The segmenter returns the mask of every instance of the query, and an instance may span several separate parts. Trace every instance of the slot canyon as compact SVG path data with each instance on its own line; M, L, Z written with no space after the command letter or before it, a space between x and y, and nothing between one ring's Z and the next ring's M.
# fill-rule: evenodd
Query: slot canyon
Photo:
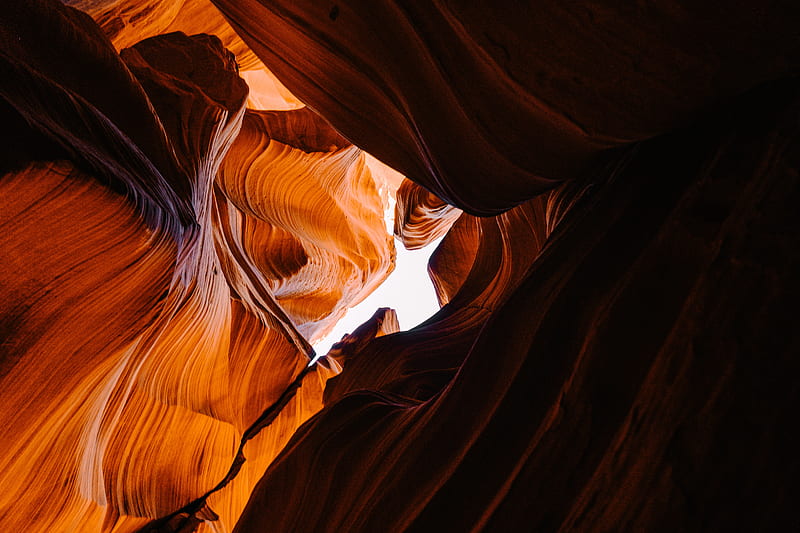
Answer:
M800 437L794 434L800 415L800 5L796 0L501 2L315 0L3 0L0 10L0 526L2 532L172 533L341 532L800 532ZM427 267L440 309L417 327L401 331L394 309L382 307L323 354L312 347L394 271L398 248L420 249L440 238Z

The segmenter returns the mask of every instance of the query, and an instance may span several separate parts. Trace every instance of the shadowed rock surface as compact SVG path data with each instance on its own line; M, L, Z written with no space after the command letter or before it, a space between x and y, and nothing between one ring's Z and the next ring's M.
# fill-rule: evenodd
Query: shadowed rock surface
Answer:
M620 7L607 2L467 5L389 2L72 0L11 0L0 7L0 314L0 526L7 531L167 532L362 531L794 531L800 527L796 512L800 344L796 325L800 262L800 9L795 2L735 2L724 7L663 1ZM394 269L394 241L383 218L394 202L396 238L411 250L444 236L427 267L442 309L415 329L400 332L394 310L382 308L313 365L311 343L325 335L348 308L366 297Z

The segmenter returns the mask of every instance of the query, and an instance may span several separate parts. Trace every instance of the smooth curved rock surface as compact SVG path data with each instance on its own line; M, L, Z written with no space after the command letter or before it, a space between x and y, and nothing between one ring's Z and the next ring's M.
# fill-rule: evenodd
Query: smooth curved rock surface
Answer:
M0 394L0 529L11 531L163 532L212 531L789 531L796 530L798 386L800 343L794 321L800 263L800 79L797 3L743 1L720 7L664 1L627 7L603 2L478 5L237 0L187 1L69 0L89 16L53 0L9 0L0 7ZM412 249L445 234L428 267L442 310L412 331L399 331L394 311L383 307L309 367L311 344L393 270L394 244L383 219L398 187L396 235Z
M325 409L300 429L258 485L235 531L373 531L492 530L577 531L786 530L796 523L793 482L799 468L791 422L799 413L794 379L800 363L789 311L800 292L795 275L800 247L797 215L800 106L797 79L752 94L734 107L687 128L634 147L615 165L598 174L576 202L548 237L540 254L464 340L466 321L448 331L449 318L470 309L487 294L467 278L442 312L412 331L376 339L348 359L346 371L328 383ZM519 229L525 217L500 227L496 237L477 246L476 266L483 250L494 249L495 264L504 265L497 238ZM730 507L745 498L747 506Z
M0 116L9 142L0 147L2 205L0 249L3 256L0 373L3 424L0 523L8 531L135 531L202 499L190 516L178 517L201 528L232 529L255 483L298 425L320 408L324 380L339 370L334 359L309 368L310 340L323 334L339 314L390 272L394 250L382 216L389 193L379 191L363 155L309 110L265 115L254 135L279 148L256 155L270 170L273 198L281 197L281 181L301 191L322 189L353 217L339 241L305 226L331 215L307 196L305 220L285 211L279 201L249 219L225 194L225 185L248 177L229 170L240 166L225 159L249 136L239 136L246 114L247 84L238 76L235 58L216 36L175 33L148 38L118 53L88 16L54 1L7 3L0 11ZM339 291L317 290L336 279ZM335 153L309 151L321 145ZM292 304L301 295L307 307ZM322 173L313 171L327 157ZM283 227L303 229L289 234Z
M722 103L760 82L773 79L798 68L797 56L800 45L795 23L800 15L796 2L735 2L724 9L704 3L688 6L669 0L638 6L596 1L567 5L557 1L529 5L508 1L489 7L436 1L414 4L349 0L330 4L311 1L213 0L250 47L303 102L321 112L346 137L453 205L477 215L496 215L567 179L593 171L603 151L656 135L684 124L710 106Z

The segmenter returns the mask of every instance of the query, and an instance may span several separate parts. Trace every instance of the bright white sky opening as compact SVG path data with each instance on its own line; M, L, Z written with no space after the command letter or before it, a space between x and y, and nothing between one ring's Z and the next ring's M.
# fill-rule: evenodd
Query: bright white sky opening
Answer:
M430 256L441 241L441 237L422 249L410 251L405 249L400 241L395 240L397 252L395 271L371 294L364 301L350 309L329 334L314 345L317 356L326 355L333 343L339 341L345 333L350 333L371 317L379 307L391 307L396 311L400 325L400 329L404 331L412 328L432 316L439 308L433 285L427 273L427 264Z

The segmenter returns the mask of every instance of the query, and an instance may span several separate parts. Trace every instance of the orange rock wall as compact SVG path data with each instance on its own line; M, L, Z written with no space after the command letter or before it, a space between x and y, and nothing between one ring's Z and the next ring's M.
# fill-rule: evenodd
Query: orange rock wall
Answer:
M662 1L618 7L609 2L468 5L386 2L69 0L9 0L0 10L0 328L0 526L9 531L791 531L796 529L797 415L798 338L794 322L800 243L798 226L800 18L796 2L735 2L725 7ZM394 235L412 249L444 236L428 267L442 310L412 331L399 332L394 311L382 308L310 368L311 344L392 272L395 250L384 219L396 194Z
M394 247L383 218L391 188L382 176L374 177L365 155L309 110L260 112L245 109L249 89L238 73L237 59L216 36L176 33L140 40L164 26L153 19L140 30L117 33L118 53L90 17L56 2L14 2L3 9L1 111L9 141L2 149L2 270L2 419L9 431L2 436L0 523L6 531L134 531L204 496L244 457L246 461L225 486L202 500L197 515L214 519L214 531L232 529L257 479L297 426L321 407L322 386L340 367L331 359L306 371L313 339L323 336L347 307L367 295L393 268ZM322 231L327 220L347 218L336 236ZM282 407L264 428L261 415L275 403Z

